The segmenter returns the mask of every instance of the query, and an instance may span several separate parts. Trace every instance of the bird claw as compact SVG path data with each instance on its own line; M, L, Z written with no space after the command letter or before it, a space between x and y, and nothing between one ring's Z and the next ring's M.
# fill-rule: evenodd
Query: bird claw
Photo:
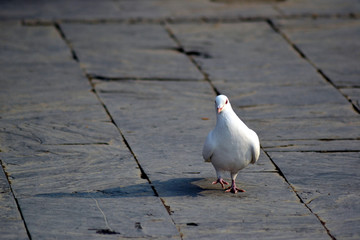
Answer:
M230 187L228 188L227 189L225 192L230 192L236 194L234 193L241 192L245 192L245 190L237 188L236 185L235 180L232 180L232 183Z
M224 189L224 183L226 185L230 184L229 183L225 181L221 178L220 178L215 181L211 183L214 184L220 183L223 189Z
M247 192L243 189L240 189L235 186L232 186L228 188L227 189L225 192L230 192L236 194L234 193L241 192Z

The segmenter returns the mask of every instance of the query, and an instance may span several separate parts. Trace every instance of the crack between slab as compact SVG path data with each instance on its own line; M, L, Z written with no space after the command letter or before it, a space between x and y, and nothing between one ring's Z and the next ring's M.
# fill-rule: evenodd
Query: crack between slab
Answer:
M150 78L144 77L112 77L94 74L86 74L87 78L94 79L94 80L107 81L131 81L172 81L183 82L200 81L197 79L177 78L165 78L159 77L161 78L153 77L148 77Z
M354 89L352 88L359 89L360 87L360 85L339 85L337 86L341 89Z
M309 63L312 64L317 71L323 78L324 79L331 85L340 92L341 95L345 97L352 106L355 112L358 112L356 113L360 114L360 110L350 97L343 93L340 88L336 86L336 85L324 72L308 59L306 58Z
M327 229L326 222L323 220L322 220L320 216L314 212L313 211L309 206L301 197L293 186L286 177L279 167L263 147L262 149L274 166L278 173L291 188L296 196L303 205L317 218L323 227L326 231L328 235L332 240L336 240L336 238L332 234L328 228Z
M195 50L187 51L182 47L178 47L174 48L170 48L170 49L186 55L189 56L194 56L203 58L208 59L208 58L212 58L211 55L205 52L203 52Z
M300 56L302 58L307 62L321 75L324 80L338 91L352 106L352 107L356 113L360 114L360 110L356 104L352 99L342 92L340 88L325 74L323 70L318 67L315 63L311 61L301 49L293 42L291 40L284 32L280 30L280 28L276 26L276 25L271 19L267 19L266 21L270 27L284 39Z
M66 143L50 144L43 144L41 145L52 146L79 146L96 145L111 145L107 142L90 142L86 143Z
M56 23L53 23L53 25L60 35L61 37L65 42L69 48L73 59L74 60L77 62L80 62L78 57L71 43L67 38L64 31L62 29L59 23L58 22L54 22Z
M26 222L23 214L19 203L17 198L16 197L11 185L11 181L9 180L9 176L5 169L5 166L2 160L0 158L0 164L3 172L5 176L11 193L15 201L16 205L17 208L19 212L25 228L27 235L29 239L30 240L32 239L31 235Z
M185 51L185 49L184 47L171 29L168 23L166 22L163 26L170 37L177 45L177 51L179 51L181 53L185 54L193 65L194 65L203 76L205 81L208 82L216 95L220 95L220 93L219 91L212 82L209 77L209 76L196 61L193 56L193 54L189 54L189 52Z

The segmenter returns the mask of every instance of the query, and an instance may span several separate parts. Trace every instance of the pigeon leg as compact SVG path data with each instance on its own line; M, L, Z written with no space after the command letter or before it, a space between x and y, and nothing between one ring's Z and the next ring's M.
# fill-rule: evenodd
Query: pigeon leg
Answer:
M226 185L230 184L229 183L225 181L220 177L215 181L211 183L214 184L220 183L222 187L223 189L224 187L224 183Z
M227 189L225 192L230 192L236 194L234 193L241 192L245 192L245 190L237 188L236 185L235 181L236 180L232 179L232 183L230 187L228 188Z

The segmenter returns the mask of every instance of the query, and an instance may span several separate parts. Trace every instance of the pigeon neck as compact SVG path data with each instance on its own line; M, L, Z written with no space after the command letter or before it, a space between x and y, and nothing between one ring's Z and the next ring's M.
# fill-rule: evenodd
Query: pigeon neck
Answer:
M230 119L234 112L233 113L232 109L226 109L221 112L217 114L217 122L221 121L220 122L226 121L225 122L229 120Z
M236 114L232 109L227 109L225 110L219 114L217 114L217 120L216 125L221 128L228 128L234 125L238 126L239 128L240 126L245 129L247 128L247 127Z

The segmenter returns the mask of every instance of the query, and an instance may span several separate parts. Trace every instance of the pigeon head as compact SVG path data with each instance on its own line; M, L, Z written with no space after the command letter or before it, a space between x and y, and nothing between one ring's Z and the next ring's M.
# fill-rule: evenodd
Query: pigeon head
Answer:
M225 95L218 95L215 100L215 107L218 114L219 114L223 111L229 109L231 109L230 101L228 99Z

